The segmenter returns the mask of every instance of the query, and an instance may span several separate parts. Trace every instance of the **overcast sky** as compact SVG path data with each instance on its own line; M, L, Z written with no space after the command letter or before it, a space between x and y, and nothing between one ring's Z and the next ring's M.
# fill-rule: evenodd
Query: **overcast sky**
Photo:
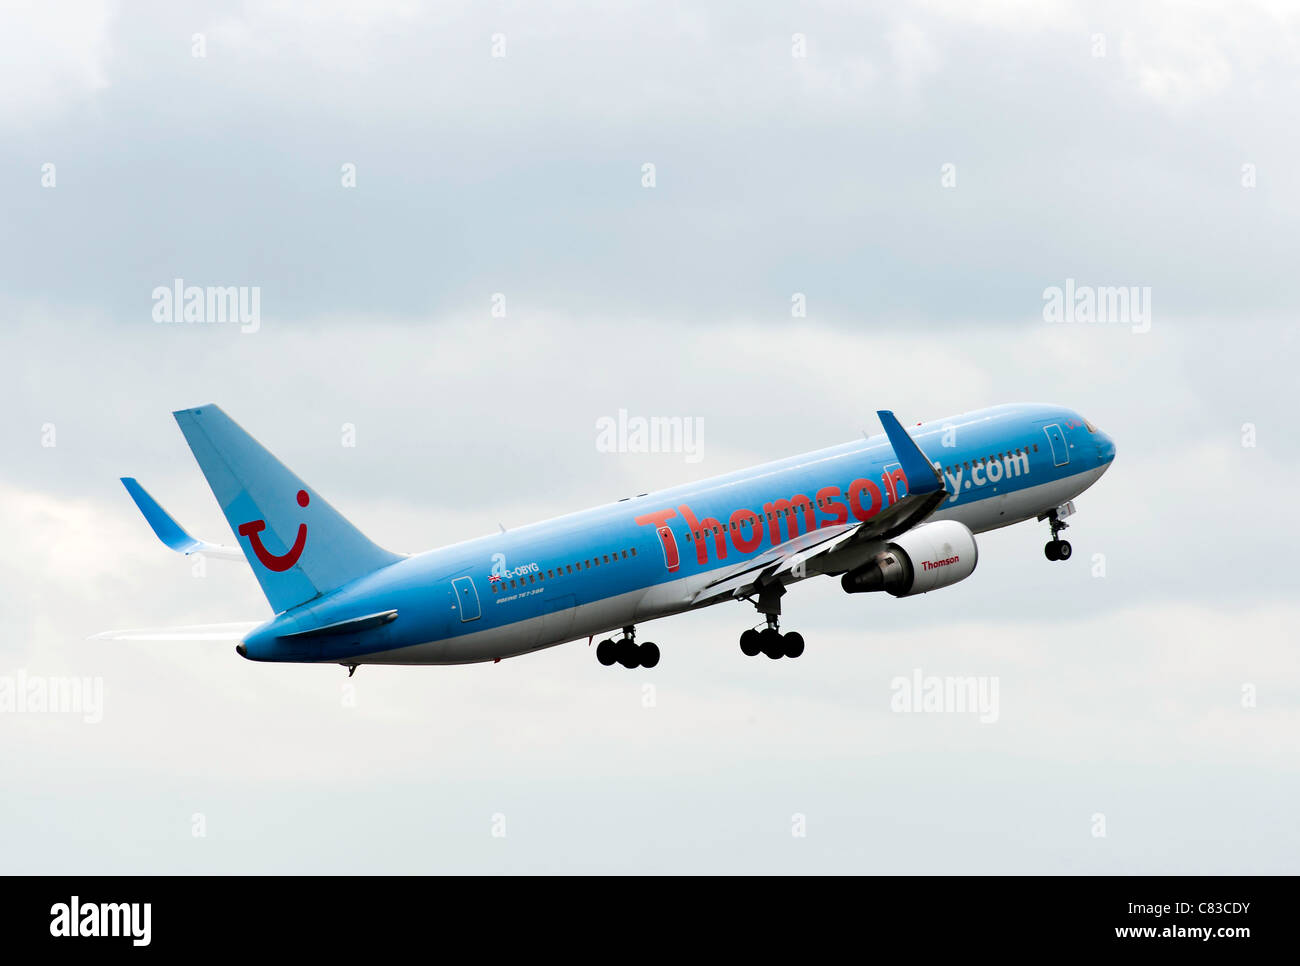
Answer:
M1297 217L1300 213L1300 12L1284 2L1204 4L933 1L883 5L483 3L7 4L0 16L0 420L1 675L102 680L102 722L71 714L0 713L0 872L1295 872L1300 865L1300 676L1295 568ZM735 638L757 619L748 604L727 605L640 628L664 653L654 671L600 667L584 641L494 665L439 668L269 666L239 660L231 645L87 641L105 628L264 619L270 612L247 565L211 560L204 576L158 544L117 480L132 474L200 538L234 542L170 412L215 401L381 545L412 552L874 433L880 407L915 422L1013 400L1074 407L1115 438L1119 458L1070 519L1074 559L1050 565L1034 522L981 537L980 570L964 583L914 600L844 595L833 578L804 582L786 596L783 623L809 642L799 661L744 658ZM997 679L999 716L892 713L892 680L922 673ZM619 412L702 420L704 456L599 452L595 423ZM258 288L257 326L154 321L154 289L185 284ZM1044 290L1071 285L1149 290L1149 332L1139 325L1045 322Z

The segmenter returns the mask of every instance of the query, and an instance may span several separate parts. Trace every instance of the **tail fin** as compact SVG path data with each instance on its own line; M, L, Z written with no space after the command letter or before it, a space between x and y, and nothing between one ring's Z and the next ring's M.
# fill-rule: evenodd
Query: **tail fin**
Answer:
M173 413L272 608L279 613L321 595L402 558L374 544L214 404Z

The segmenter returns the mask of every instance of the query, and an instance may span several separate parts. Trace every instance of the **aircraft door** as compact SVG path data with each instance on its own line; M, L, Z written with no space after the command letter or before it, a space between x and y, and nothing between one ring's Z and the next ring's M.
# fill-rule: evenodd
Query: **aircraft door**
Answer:
M1058 467L1067 465L1070 460L1068 446L1059 424L1050 424L1044 427L1044 431L1048 439L1052 452L1054 466Z
M899 462L892 462L884 466L881 480L883 487L882 491L887 505L892 505L906 496L908 491L906 477Z
M481 609L479 597L473 579L467 575L455 578L452 582L452 610L458 613L461 623L476 620L481 616Z
M670 572L676 572L680 565L680 558L677 544L671 529L666 526L659 526L658 531L663 551L666 569Z

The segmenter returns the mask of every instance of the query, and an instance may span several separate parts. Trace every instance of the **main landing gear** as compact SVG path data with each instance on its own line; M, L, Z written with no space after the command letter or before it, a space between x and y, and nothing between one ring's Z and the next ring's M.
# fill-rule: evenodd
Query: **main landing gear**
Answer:
M1072 548L1070 543L1059 538L1059 532L1069 527L1062 518L1075 512L1072 500L1040 516L1039 519L1047 519L1051 528L1052 540L1045 545L1044 550L1046 558L1050 561L1066 561L1072 556Z
M743 632L740 637L740 649L747 656L752 657L762 653L771 659L778 659L783 657L794 658L801 656L805 648L803 636L797 632L781 633L779 629L777 615L767 614L767 627L761 630L751 628Z
M805 644L802 635L796 632L782 634L779 629L779 617L781 612L780 597L784 595L786 589L778 581L760 588L757 601L750 599L765 617L767 626L761 630L750 628L740 635L740 648L745 655L752 657L762 653L774 660L784 657L797 658L804 652Z
M660 662L660 651L657 645L651 642L636 644L634 638L635 630L633 626L623 628L623 637L616 639L606 639L599 643L596 652L599 663L607 667L617 663L628 669L633 669L638 667L653 668Z

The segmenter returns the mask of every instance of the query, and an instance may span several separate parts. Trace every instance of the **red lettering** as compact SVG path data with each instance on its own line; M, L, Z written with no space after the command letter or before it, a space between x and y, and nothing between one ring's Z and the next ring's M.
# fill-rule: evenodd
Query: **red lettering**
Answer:
M756 512L746 509L741 509L734 512L729 519L733 528L731 537L733 545L739 553L751 553L762 544L763 536L761 519ZM752 538L746 538L742 536L743 531L746 524L751 528Z
M861 521L869 520L879 513L883 504L880 490L873 482L867 479L856 479L850 484L847 496L854 517ZM870 494L871 504L869 509L864 509L862 505L862 493Z
M816 527L814 507L808 497L798 493L789 500L779 499L771 503L764 504L764 510L770 517L769 526L772 544L776 547L780 542L780 523L783 518L787 521L787 535L790 540L799 534L798 518L795 511L802 509L805 520L805 530L810 531Z
M666 567L671 572L677 570L679 565L679 555L674 536L670 528L664 525L664 521L677 515L673 509L666 509L636 517L635 522L639 525L651 525L655 527L662 543Z
M715 540L718 559L723 561L727 556L726 545L726 539L721 523L713 518L706 518L698 521L688 505L683 504L678 508L690 528L696 547L698 563L705 565L708 561L707 543L704 539L705 532L711 534Z
M835 515L833 519L825 520L819 525L822 528L843 524L847 522L848 514L848 508L843 502L835 502L841 495L840 487L835 486L821 488L817 493L817 500L822 506L823 513L834 510Z
M901 467L888 472L886 480L886 485L890 495L890 500L891 504L900 498L900 493L905 495L907 491L907 479L905 474ZM901 490L898 485L899 483L903 484Z

